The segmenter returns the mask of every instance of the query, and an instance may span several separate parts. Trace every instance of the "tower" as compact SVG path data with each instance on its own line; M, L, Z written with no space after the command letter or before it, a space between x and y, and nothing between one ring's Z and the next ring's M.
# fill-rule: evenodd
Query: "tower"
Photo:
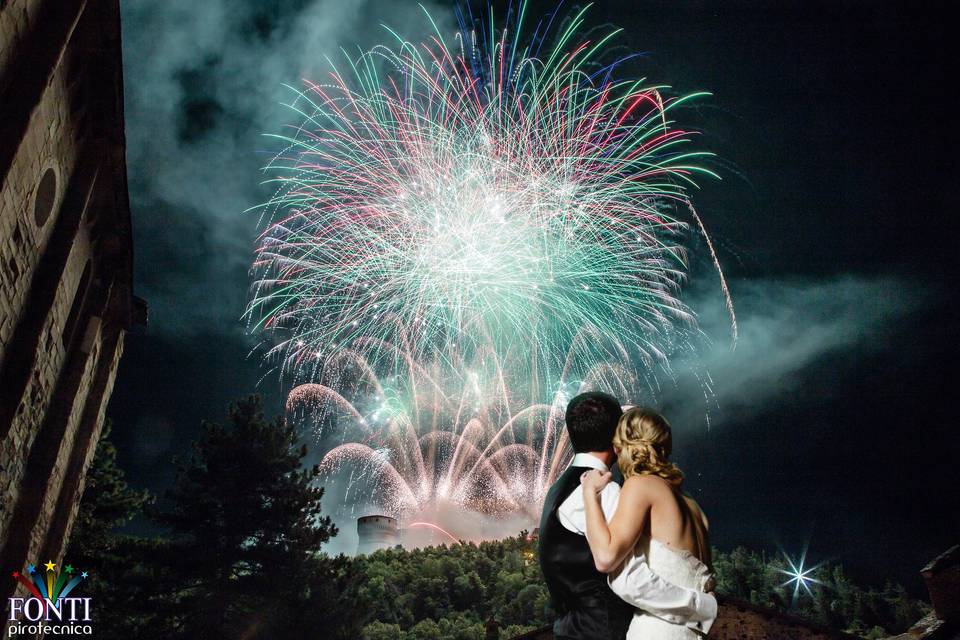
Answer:
M393 517L382 515L371 515L358 518L357 523L357 528L359 540L357 554L361 555L371 553L376 550L392 548L400 543L400 535L397 520Z
M79 502L85 474L93 456L127 329L146 320L146 305L132 294L132 236L126 180L119 8L117 0L0 0L0 303L0 566L16 571L41 557L59 564ZM16 583L7 579L1 597L11 596Z

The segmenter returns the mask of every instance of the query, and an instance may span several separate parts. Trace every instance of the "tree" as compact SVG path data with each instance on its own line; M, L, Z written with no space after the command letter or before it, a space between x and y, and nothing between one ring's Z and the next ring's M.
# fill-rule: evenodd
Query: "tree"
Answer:
M374 621L363 628L362 636L363 640L399 640L406 637L405 633L401 629L399 625L395 624L389 624L378 621Z
M310 574L307 578L308 592L305 603L295 614L298 625L309 632L305 635L312 636L322 629L322 637L328 640L355 640L361 635L366 611L359 606L359 590L364 578L353 559L340 555L336 557L319 556L312 559ZM278 637L288 637L289 633L283 635L281 627Z
M212 640L241 637L266 638L288 636L290 620L297 619L303 606L312 599L311 581L326 560L319 557L320 546L338 532L329 517L321 516L322 488L315 486L316 471L301 468L307 447L297 445L297 433L279 417L268 423L263 415L259 398L252 396L230 407L227 426L206 422L189 459L180 462L175 487L167 493L168 507L153 514L156 521L169 530L170 545L165 559L172 573L177 576L176 595L178 614L175 626L180 637Z
M138 491L129 487L126 481L125 473L117 464L117 451L110 438L112 423L107 419L104 424L94 457L87 472L84 490L74 523L66 555L72 563L82 566L93 566L104 553L110 553L124 537L115 531L136 516L142 514L145 506L153 501L153 496L145 490Z
M427 618L414 625L409 631L407 635L411 640L445 640L438 624L433 619Z
M132 637L147 638L149 629L163 636L164 629L153 621L158 606L144 608L143 604L162 595L155 592L150 580L142 580L137 575L143 568L140 558L147 557L158 544L121 533L117 530L142 513L154 498L148 491L132 489L126 482L125 472L117 463L117 451L111 439L112 423L108 419L104 424L93 459L87 471L84 489L65 556L69 563L89 573L91 579L82 587L95 604L92 613L98 636L107 640Z
M483 599L483 584L478 574L474 570L469 572L458 575L454 578L453 585L453 603L460 609L465 609Z

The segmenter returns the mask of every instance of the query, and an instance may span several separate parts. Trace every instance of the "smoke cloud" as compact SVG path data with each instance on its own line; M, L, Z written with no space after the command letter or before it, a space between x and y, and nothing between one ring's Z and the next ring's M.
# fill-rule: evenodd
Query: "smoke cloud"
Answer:
M388 37L384 24L411 39L421 39L426 25L418 4L378 0L293 0L265 3L254 0L166 0L162 2L128 2L123 4L125 85L128 169L134 219L138 294L150 302L152 331L176 335L193 334L212 328L226 333L244 330L239 318L245 305L247 277L257 225L257 214L243 212L265 199L258 172L276 149L262 134L280 132L284 124L295 120L294 114L282 105L295 95L285 84L297 88L303 78L322 79L329 70L328 59L342 66L341 46L354 53ZM424 2L442 29L452 22L451 9Z
M742 280L734 283L733 292L739 327L739 340L731 346L729 317L719 295L694 295L692 306L699 311L701 326L714 343L700 352L699 364L708 373L705 386L680 365L676 384L667 386L659 401L672 412L672 421L678 425L721 425L725 419L749 420L752 415L762 412L773 399L801 384L800 375L826 356L845 355L850 359L860 358L877 350L888 349L890 336L906 317L923 309L931 300L932 292L918 288L901 278L844 276L826 280L795 278ZM698 391L704 387L707 392L706 402Z

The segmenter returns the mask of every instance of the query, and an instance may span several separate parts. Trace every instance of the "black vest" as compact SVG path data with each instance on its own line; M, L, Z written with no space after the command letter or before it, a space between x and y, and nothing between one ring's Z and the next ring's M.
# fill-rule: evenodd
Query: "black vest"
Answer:
M610 590L606 575L597 571L585 536L567 530L558 520L557 509L574 490L579 490L581 473L590 469L583 467L569 467L550 488L545 500L539 530L539 561L551 598L552 604L558 616L554 624L555 637L583 640L624 640L634 608L623 601Z

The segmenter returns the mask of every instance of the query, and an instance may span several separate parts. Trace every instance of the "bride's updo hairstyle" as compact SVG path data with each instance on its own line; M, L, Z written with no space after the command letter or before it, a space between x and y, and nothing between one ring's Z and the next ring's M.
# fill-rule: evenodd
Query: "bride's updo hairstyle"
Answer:
M672 449L672 432L670 424L663 416L649 408L634 407L627 410L620 419L613 440L614 447L618 452L618 465L625 479L635 475L653 475L663 478L673 484L678 485L682 482L683 474L669 459Z

